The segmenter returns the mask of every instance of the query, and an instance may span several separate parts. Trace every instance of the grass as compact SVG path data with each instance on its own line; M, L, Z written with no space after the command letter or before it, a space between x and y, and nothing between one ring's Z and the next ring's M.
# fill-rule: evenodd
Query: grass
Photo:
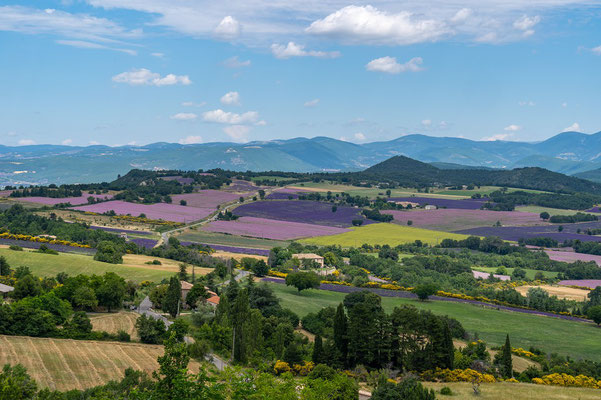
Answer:
M545 277L553 279L557 277L558 272L548 271L541 271L533 269L524 269L526 272L526 278L532 280L533 280L537 272L542 272ZM475 267L474 270L491 273L496 274L497 268L491 267ZM512 275L515 268L506 268L506 275Z
M480 338L484 340L490 345L498 346L504 344L506 334L510 335L513 346L527 348L531 346L540 348L549 353L553 352L578 358L589 358L595 354L601 354L601 342L599 338L601 330L592 324L569 321L555 318L515 312L501 311L496 309L463 303L440 301L421 302L411 299L384 297L381 304L389 314L395 307L409 304L421 309L427 309L439 315L447 315L460 321L465 329L471 333L477 332ZM281 300L282 306L290 309L300 316L319 311L322 307L331 306L336 307L345 297L344 293L319 290L307 290L298 294L296 288L274 283L267 283Z
M381 245L387 244L393 247L400 244L411 243L416 240L420 240L424 243L431 244L438 244L443 238L450 238L458 240L464 239L468 236L463 235L403 226L387 223L378 223L355 228L351 231L335 235L315 237L302 240L301 243L325 246L330 245L339 245L345 247L358 247L365 243L372 245L380 244Z
M146 280L157 282L167 279L179 270L178 263L172 260L159 259L163 265L148 265L144 263L158 258L138 255L124 255L124 264L112 264L95 261L92 256L66 253L60 253L56 255L45 254L28 251L15 251L0 247L0 256L4 256L12 268L23 266L29 267L33 274L40 277L55 276L60 272L65 272L72 276L80 274L89 275L93 274L100 275L106 272L114 272L128 280L139 282ZM195 271L200 274L207 271L196 267Z
M520 206L515 208L516 211L528 212L532 213L539 214L543 212L548 212L551 216L556 215L573 215L577 213L583 211L575 210L557 209L553 208L537 206Z
M470 197L474 194L479 193L483 195L485 194L488 195L495 191L496 191L502 188L498 186L481 186L480 188L476 187L472 190L443 190L437 191L434 193L442 194L462 196L466 196ZM523 191L529 193L549 193L543 191L530 189L508 188L508 192Z
M14 365L19 363L26 367L29 373L38 383L42 387L63 391L74 389L84 389L104 384L111 380L119 380L123 377L125 369L130 367L136 370L144 370L150 373L158 368L157 357L163 355L163 346L132 343L125 343L79 340L74 340L24 337L20 336L0 336L1 349L0 356L0 366L8 363ZM196 372L199 364L193 361L189 365L190 370Z
M232 235L217 233L206 232L198 230L187 230L176 237L181 241L187 241L210 244L233 246L266 249L270 249L277 246L286 247L291 242L284 241L265 239L254 238Z
M120 331L124 331L128 333L132 340L139 340L135 326L135 324L139 316L139 314L132 312L126 312L124 311L116 313L89 313L89 315L94 331L105 331L112 334L116 334Z
M256 182L262 180L270 180L278 182L293 180L297 178L284 177L268 175L262 175L255 177L251 178L252 182Z
M507 383L503 382L495 383L481 384L480 387L481 394L475 397L471 383L463 382L444 383L424 382L424 386L435 390L437 395L437 399L464 400L468 399L495 400L507 400L505 399L520 400L542 399L551 400L563 400L570 399L589 400L598 399L601 394L598 389L582 388L572 388L556 386L549 386L524 383ZM450 388L453 392L453 396L446 396L440 395L440 389L445 386Z

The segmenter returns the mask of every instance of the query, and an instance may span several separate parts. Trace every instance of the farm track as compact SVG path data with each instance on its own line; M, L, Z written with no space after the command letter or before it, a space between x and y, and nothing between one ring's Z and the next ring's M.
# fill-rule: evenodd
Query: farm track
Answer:
M129 343L27 337L0 335L1 350L0 355L0 365L9 364L15 365L19 363L26 367L30 375L43 387L63 391L74 389L84 389L104 384L111 380L118 380L122 378L126 368L132 368L150 373L158 368L157 357L163 354L163 346ZM189 369L197 372L199 365L196 361L191 361Z

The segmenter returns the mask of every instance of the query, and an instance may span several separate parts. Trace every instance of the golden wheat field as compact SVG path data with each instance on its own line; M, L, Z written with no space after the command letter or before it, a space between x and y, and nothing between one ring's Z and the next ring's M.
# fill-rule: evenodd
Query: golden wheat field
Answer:
M157 357L163 354L163 346L132 343L111 342L10 336L0 335L0 365L9 364L21 364L27 368L29 374L37 381L40 386L63 391L74 389L85 389L106 383L111 380L120 380L123 376L125 369L130 368L151 372L158 368ZM198 372L199 363L192 361L189 366L191 371Z
M98 331L105 331L112 334L116 334L121 330L129 334L132 340L139 340L135 326L136 321L139 316L139 314L131 312L119 312L117 313L99 313L89 314L89 316L93 326L93 330Z

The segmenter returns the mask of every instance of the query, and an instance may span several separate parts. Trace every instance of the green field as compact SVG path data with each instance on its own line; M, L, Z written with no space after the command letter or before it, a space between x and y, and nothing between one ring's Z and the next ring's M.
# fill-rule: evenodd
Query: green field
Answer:
M400 244L411 243L416 240L420 240L425 243L434 245L439 243L443 238L449 238L460 240L467 238L467 236L463 235L403 226L387 223L379 223L360 227L352 228L352 231L335 235L315 237L301 240L302 243L319 245L323 246L332 245L339 245L345 247L358 247L365 243L372 245L380 244L381 245L387 244L394 247Z
M556 215L572 215L582 211L574 210L558 209L545 207L535 206L521 206L515 208L515 211L529 212L532 213L539 214L543 212L548 212L551 216Z
M542 349L549 353L553 352L578 358L589 358L593 355L601 355L601 330L592 324L568 321L557 318L538 316L524 313L501 311L491 308L456 302L436 301L421 302L411 299L384 297L382 303L387 312L391 312L395 306L410 304L423 309L427 309L439 315L447 315L460 321L466 330L471 333L477 332L479 337L491 345L502 345L505 340L505 335L509 333L513 346L527 348L534 346ZM290 309L302 317L310 312L315 312L326 306L337 306L343 299L346 294L342 293L319 290L306 290L299 294L295 288L275 283L267 283L281 300L283 306Z
M251 178L251 181L255 182L261 180L270 180L278 182L293 180L297 178L284 177L267 175L262 175L255 177Z
M531 269L524 269L526 272L526 277L531 280L533 280L536 273L541 271L545 277L553 279L557 277L558 272L548 271L542 271ZM497 268L491 267L475 267L471 269L479 271L491 273L496 274ZM506 268L507 275L512 275L514 268Z
M270 249L274 247L286 247L291 242L284 241L265 239L247 237L232 235L217 233L207 232L199 230L187 230L177 236L180 241L189 241L207 244L213 244L233 246L246 247L264 249Z
M139 282L146 280L158 282L164 279L172 276L174 272L170 271L140 267L133 267L116 264L112 264L95 261L92 256L66 253L59 253L59 255L44 254L40 253L25 251L15 251L7 249L0 249L0 256L4 256L13 269L20 266L28 266L34 275L44 277L50 276L54 277L60 272L65 272L72 276L80 274L84 274L89 275L94 274L99 275L108 272L114 272L128 280Z
M320 183L308 182L293 184L292 187L302 187L309 189L328 190L334 192L345 192L353 196L366 196L372 198L379 197L385 197L386 189L374 188L369 188L323 182ZM439 198L460 199L468 197L466 194L452 195L448 195L441 193L420 193L414 188L400 188L396 189L391 189L391 197L408 197L413 196Z
M489 195L489 194L502 188L498 186L482 186L478 189L477 187L472 190L444 190L436 191L435 193L451 195L462 196L471 196L477 193ZM530 193L548 193L543 191L530 189L508 188L508 192L522 191Z

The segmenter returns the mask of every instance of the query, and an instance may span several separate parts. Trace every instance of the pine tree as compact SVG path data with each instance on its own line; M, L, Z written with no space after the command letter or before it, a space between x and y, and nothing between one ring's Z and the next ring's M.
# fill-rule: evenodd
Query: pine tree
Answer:
M179 309L181 305L181 285L180 281L177 276L173 276L170 281L165 298L162 305L163 310L167 312L174 318L178 315Z
M234 362L241 363L245 363L247 359L246 342L244 324L250 312L247 290L240 290L232 306L231 314L232 328L233 333L232 342L232 358Z
M314 342L314 344L312 356L312 360L316 365L324 362L324 355L322 338L320 335L316 335Z
M336 314L335 315L333 328L334 332L334 341L337 352L340 359L339 361L345 366L347 361L348 347L348 322L347 317L345 313L344 307L342 303L340 303L337 308Z
M505 345L503 347L502 359L503 375L505 378L509 378L513 377L513 371L511 351L511 347L510 340L507 333Z
M11 271L11 269L9 265L4 256L0 256L0 275L4 275L5 276L10 275Z

